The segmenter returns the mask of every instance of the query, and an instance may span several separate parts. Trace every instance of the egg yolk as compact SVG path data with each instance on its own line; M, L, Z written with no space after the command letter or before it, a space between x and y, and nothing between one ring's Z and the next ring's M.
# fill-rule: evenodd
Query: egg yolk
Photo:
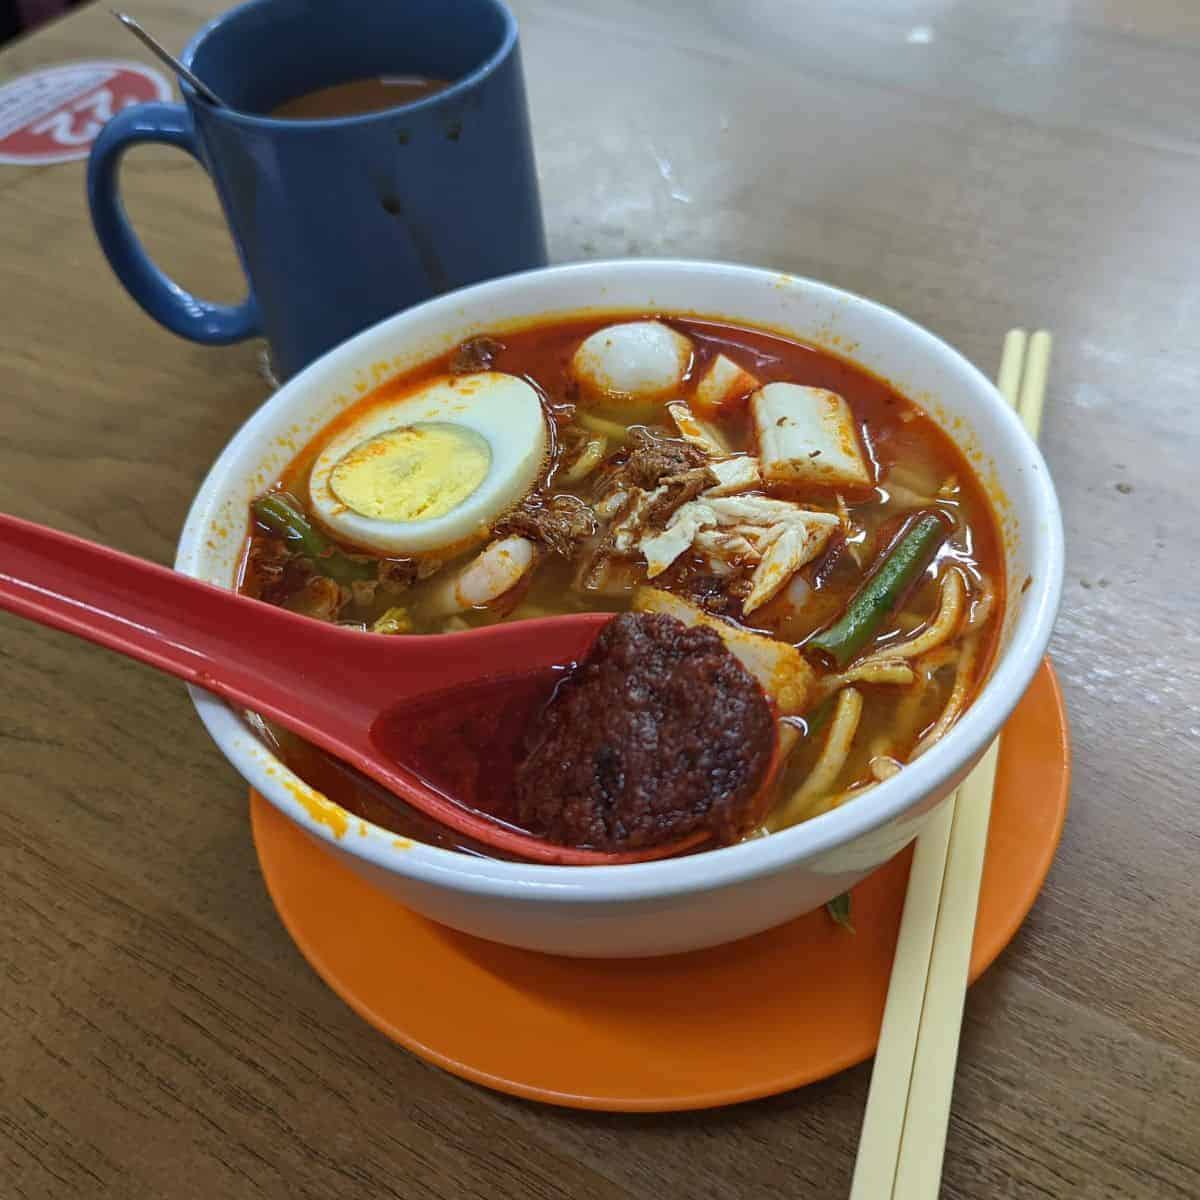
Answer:
M345 506L363 516L383 521L413 522L438 518L455 508L474 492L487 476L492 461L488 441L471 428L447 423L423 423L385 431L354 446L335 465L328 480L331 490Z

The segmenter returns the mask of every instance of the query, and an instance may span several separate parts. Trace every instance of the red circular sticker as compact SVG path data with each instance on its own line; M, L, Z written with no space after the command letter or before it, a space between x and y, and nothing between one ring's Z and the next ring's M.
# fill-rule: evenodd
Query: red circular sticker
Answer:
M0 86L0 164L38 165L63 162L85 157L104 124L123 108L146 101L170 99L171 89L167 78L157 70L135 62L115 61L82 61L34 71Z

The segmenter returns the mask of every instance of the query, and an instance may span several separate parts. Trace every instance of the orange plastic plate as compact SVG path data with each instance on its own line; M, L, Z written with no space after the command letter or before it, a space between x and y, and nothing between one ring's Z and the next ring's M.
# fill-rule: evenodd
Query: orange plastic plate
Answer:
M270 894L288 931L315 970L356 1012L389 1037L443 1069L494 1089L558 1105L621 1111L670 1111L715 1106L759 1098L821 1079L869 1058L876 1046L912 852L906 851L863 882L853 893L854 935L835 927L822 910L745 941L705 951L653 960L572 960L500 946L445 929L407 910L344 867L263 799L252 794L251 813L256 847ZM971 968L974 981L1010 941L1038 895L1058 844L1068 804L1069 746L1065 710L1052 668L1046 662L1014 714L1003 737Z

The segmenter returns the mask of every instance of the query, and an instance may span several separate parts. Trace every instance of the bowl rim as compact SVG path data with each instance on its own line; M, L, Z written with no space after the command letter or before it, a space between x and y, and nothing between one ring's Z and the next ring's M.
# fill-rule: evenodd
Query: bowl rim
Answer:
M1061 511L1045 460L1017 415L986 376L954 348L893 308L813 279L736 263L663 258L602 260L557 265L497 278L443 295L389 317L331 349L277 390L236 432L205 476L183 526L175 566L186 573L198 574L208 512L228 488L226 478L243 445L306 391L311 381L332 367L362 365L381 338L398 339L415 316L453 318L462 305L495 299L501 312L505 295L545 280L613 281L616 276L650 281L665 274L741 279L777 288L782 280L830 304L853 305L902 334L920 355L937 357L964 377L1009 433L1008 444L1022 453L1038 519L1021 535L1029 540L1031 559L1041 565L1026 593L1009 640L979 694L947 735L916 761L854 802L777 833L690 856L635 864L581 867L502 861L409 841L368 822L372 836L345 836L315 818L279 775L282 764L259 742L257 753L246 750L247 728L242 717L221 699L189 685L200 719L227 759L256 790L319 840L389 873L475 896L595 904L673 897L735 885L788 870L852 842L909 812L983 752L1027 689L1046 651L1060 600L1064 567L1064 544ZM569 311L592 311L582 303Z

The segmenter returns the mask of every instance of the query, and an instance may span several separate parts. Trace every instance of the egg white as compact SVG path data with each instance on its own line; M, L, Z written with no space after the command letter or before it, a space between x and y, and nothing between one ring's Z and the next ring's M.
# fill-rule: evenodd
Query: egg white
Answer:
M407 395L373 406L330 440L316 459L308 481L313 515L331 534L351 544L380 553L399 556L462 548L484 538L496 520L525 496L536 483L547 453L546 421L537 392L528 382L497 371L435 377ZM481 483L451 510L432 518L406 521L379 519L353 510L334 492L330 478L339 462L353 449L387 431L426 424L458 425L484 439L490 451L490 462Z

